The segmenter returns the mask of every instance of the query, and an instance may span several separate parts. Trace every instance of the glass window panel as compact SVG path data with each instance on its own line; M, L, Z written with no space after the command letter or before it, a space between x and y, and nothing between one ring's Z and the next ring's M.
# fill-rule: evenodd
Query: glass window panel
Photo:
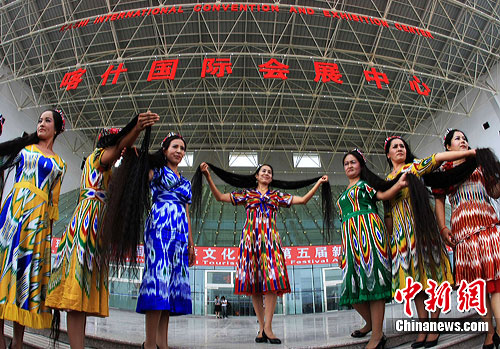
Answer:
M233 152L229 154L229 166L232 167L251 167L256 168L258 165L258 156L256 152Z
M294 165L297 168L321 168L321 161L320 157L318 153L293 153L293 157Z
M210 272L208 273L207 274L207 284L231 284L232 282L232 277L231 272Z
M326 268L324 269L325 277L325 282L331 281L335 281L342 280L342 270L339 268Z
M294 271L295 285L295 292L308 291L313 291L312 270L311 266L306 266L304 267L300 266L296 266Z

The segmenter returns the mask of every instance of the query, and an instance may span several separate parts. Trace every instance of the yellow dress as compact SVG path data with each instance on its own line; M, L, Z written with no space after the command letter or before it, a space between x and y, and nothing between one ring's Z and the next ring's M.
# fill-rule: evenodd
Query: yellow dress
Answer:
M453 285L453 278L448 257L443 251L437 259L438 268L432 268L429 260L419 260L416 248L416 243L414 227L415 225L410 199L410 193L408 188L403 188L390 202L393 227L390 243L392 258L392 295L394 295L397 289L402 289L406 287L406 277L410 276L416 281L420 282L424 289L428 287L427 280L432 279L439 284L446 281ZM395 175L391 174L387 175L387 180L392 180L401 172L410 172L419 178L439 167L435 159L435 154L423 159L415 159L413 163L405 164Z
M52 308L85 312L91 316L105 317L109 316L108 299L108 267L103 264L99 254L100 229L106 206L106 194L111 174L111 168L101 164L101 158L105 150L98 147L86 160L81 179L80 196L78 204L58 248L50 280L46 305Z
M51 311L45 303L46 294L51 268L51 250L52 222L58 219L58 203L61 185L66 168L64 161L57 155L51 156L43 154L36 145L31 145L22 149L14 160L16 167L14 187L5 200L0 215L0 256L1 264L0 287L0 318L17 322L22 325L34 328L50 328L52 319ZM0 163L4 163L7 157L0 157Z

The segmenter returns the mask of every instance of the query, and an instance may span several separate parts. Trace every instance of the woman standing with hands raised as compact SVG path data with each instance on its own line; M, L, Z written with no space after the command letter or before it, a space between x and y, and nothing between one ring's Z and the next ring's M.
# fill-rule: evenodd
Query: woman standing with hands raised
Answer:
M241 175L230 173L207 163L202 163L193 181L193 201L193 205L197 203L195 196L201 197L201 181L200 170L206 178L213 194L217 201L230 203L234 205L245 204L247 213L247 218L242 233L235 284L235 293L251 296L254 309L259 322L259 331L255 341L261 343L268 341L272 344L280 344L281 340L276 337L272 328L272 321L278 297L291 291L280 238L277 229L276 219L278 207L289 207L295 204L306 204L322 184L325 188L323 193L325 220L324 224L329 232L331 225L331 196L327 175L310 180L293 182L273 180L273 168L268 164L260 165L253 175ZM221 193L215 185L209 171L209 166L223 180L229 184L245 189L229 193ZM313 188L304 196L294 196L270 188L272 187L291 189L301 188L314 183Z

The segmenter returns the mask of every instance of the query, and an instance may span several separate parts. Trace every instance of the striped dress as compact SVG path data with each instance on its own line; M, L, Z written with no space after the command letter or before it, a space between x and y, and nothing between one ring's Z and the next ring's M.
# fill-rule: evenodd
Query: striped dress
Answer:
M411 277L422 284L425 289L427 286L427 280L431 279L440 284L446 281L453 285L453 278L448 257L437 245L434 251L434 259L439 267L435 268L430 268L430 258L424 255L424 260L419 260L416 247L416 240L414 228L415 224L411 205L409 188L403 188L390 202L391 210L389 214L392 218L393 224L393 229L390 243L392 258L392 291L393 297L397 289L402 289L406 287L406 277ZM389 174L386 180L392 180L401 172L409 172L420 178L422 176L433 171L439 167L435 159L435 155L422 159L415 159L413 163L406 164L395 174Z
M452 209L451 222L452 239L457 244L454 251L455 263L455 272L456 282L460 283L462 279L471 282L477 279L482 279L489 281L500 279L500 227L498 217L492 204L492 200L486 191L484 178L481 169L477 168L466 181L445 191L433 190L434 194L447 193ZM442 169L446 171L454 167L450 162L443 165Z
M345 190L338 199L337 204L342 220L342 258L341 262L343 279L340 305L352 304L380 299L391 300L391 261L389 255L388 243L384 224L377 212L375 200L376 191L361 179L358 182Z
M264 195L254 189L231 192L231 200L234 205L245 204L247 216L239 247L239 258L235 280L235 294L243 294L247 295L264 294L270 292L275 293L280 296L291 291L280 237L277 230L276 221L278 207L290 207L292 200L292 196L275 190L269 190Z

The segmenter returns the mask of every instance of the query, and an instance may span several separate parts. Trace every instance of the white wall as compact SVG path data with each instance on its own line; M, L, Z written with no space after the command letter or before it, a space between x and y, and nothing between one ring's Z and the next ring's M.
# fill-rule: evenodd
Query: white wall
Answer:
M425 137L420 136L410 137L410 143L412 149L417 156L424 156L436 152L444 151L443 144L443 137L447 128L457 128L465 132L469 140L470 146L474 148L481 147L490 147L500 158L500 96L483 90L470 88L465 92L458 94L457 100L461 102L452 110L467 113L467 116L462 116L455 113L448 113L440 112L424 122L417 128L416 132L425 132L432 135ZM497 91L500 90L500 64L496 64L491 70L491 76L487 75L483 76L482 80L495 88ZM489 123L490 127L486 130L482 127L485 122Z
M34 108L33 97L30 89L23 82L13 82L9 83L0 84L0 112L6 119L0 141L3 142L13 138L21 136L24 131L30 133L36 130L37 121L40 114L45 108ZM67 165L67 170L62 187L62 193L78 188L80 183L82 154L87 154L91 151L92 143L84 136L80 133L69 130L59 135L56 140L53 149L57 154L63 158ZM0 67L0 77L7 78L11 78L12 75L9 69L5 67ZM4 197L8 194L11 188L13 175L11 172L4 193ZM71 125L66 121L66 128L71 130ZM78 149L77 153L71 149ZM22 109L17 107L22 105Z

